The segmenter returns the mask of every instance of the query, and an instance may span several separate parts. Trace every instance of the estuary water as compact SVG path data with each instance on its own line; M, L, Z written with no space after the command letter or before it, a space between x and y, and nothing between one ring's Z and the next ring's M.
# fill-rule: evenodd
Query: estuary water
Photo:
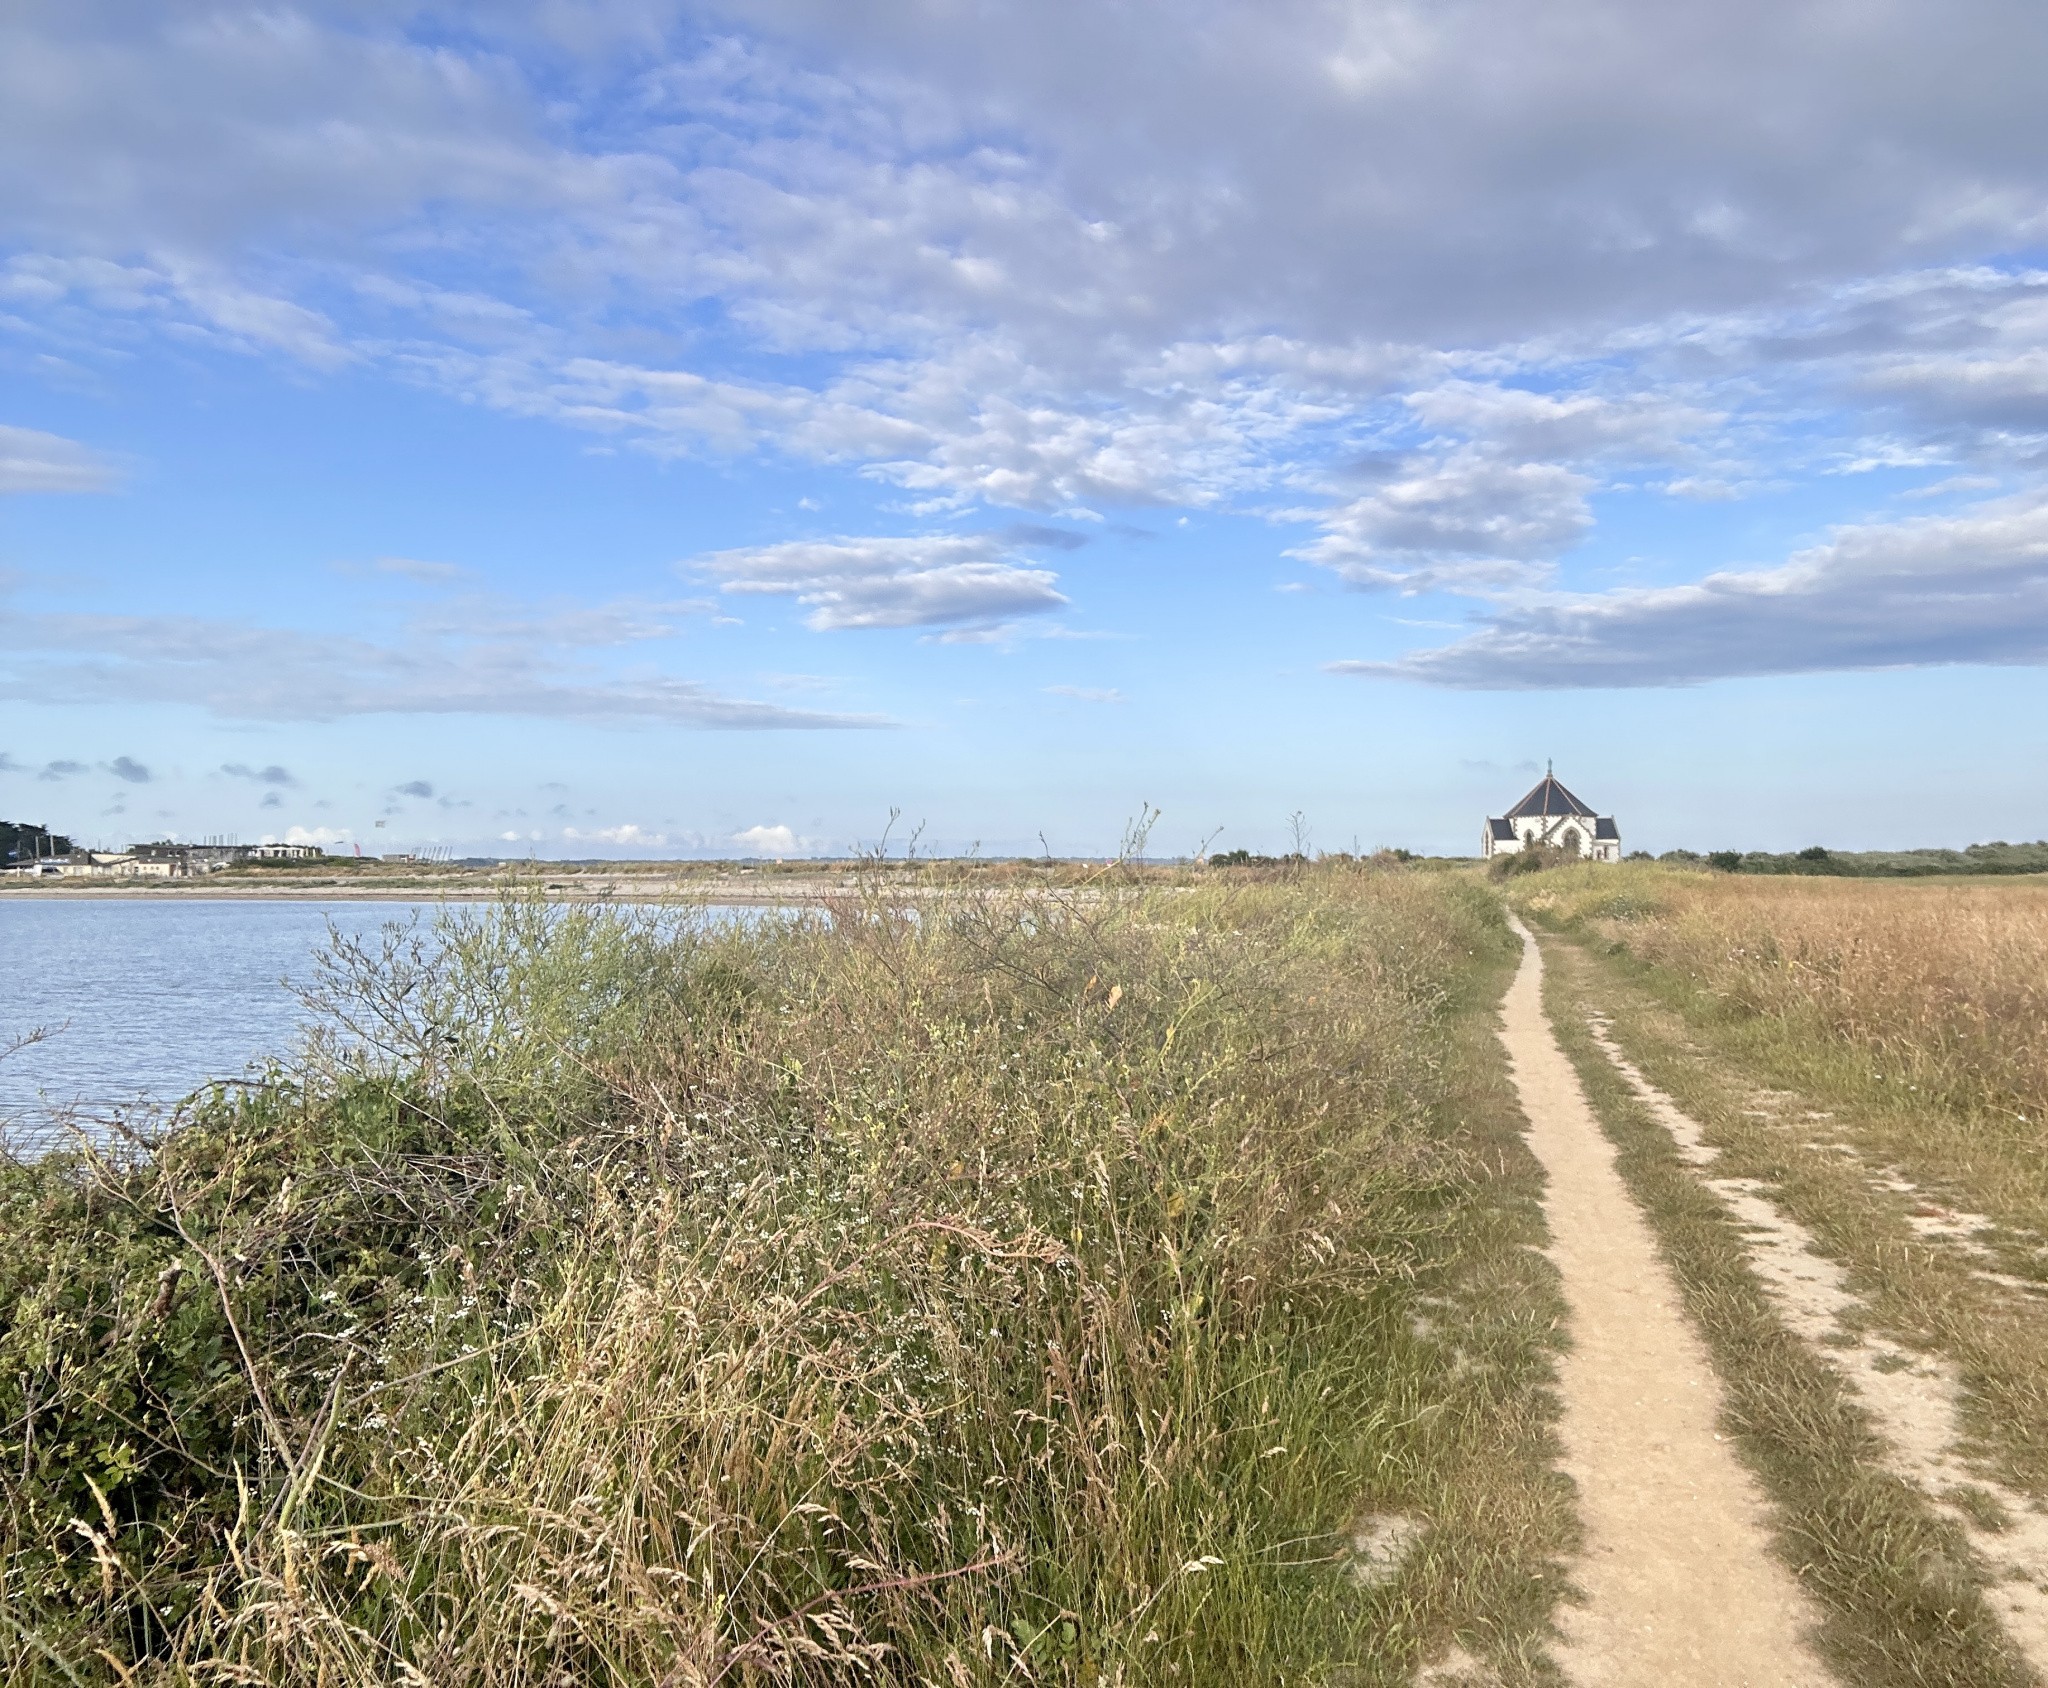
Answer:
M87 1118L178 1100L210 1080L242 1078L265 1058L290 1056L306 1015L292 987L312 983L315 955L327 946L330 931L366 936L393 922L431 925L441 904L413 902L163 898L7 897L0 898L0 1051L40 1027L46 1036L0 1059L0 1134L15 1148L31 1150L60 1136L58 1121L72 1112ZM757 917L763 911L705 910L706 918Z
M0 899L0 953L8 986L0 999L0 1050L40 1028L45 1038L0 1059L0 1128L16 1145L42 1142L64 1113L102 1114L151 1102L172 1103L209 1080L239 1078L264 1057L289 1055L305 1014L291 987L311 982L315 952L327 946L329 930L371 935L388 922L432 921L435 908L412 903L53 897Z

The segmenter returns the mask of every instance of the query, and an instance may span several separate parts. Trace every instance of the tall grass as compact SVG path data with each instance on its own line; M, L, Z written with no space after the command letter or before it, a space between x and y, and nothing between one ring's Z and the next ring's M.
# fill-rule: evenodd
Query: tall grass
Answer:
M2036 1135L2048 1114L2048 886L2031 881L1940 884L1735 877L1625 864L1618 869L1581 869L1547 876L1529 896L1532 909L1601 934L1639 959L1677 972L1739 1015L1774 1018L1868 1056L1875 1076L1931 1100Z
M515 904L331 956L320 994L327 1029L304 1065L252 1090L204 1097L162 1138L0 1168L0 1673L11 1682L658 1684L1302 1681L1342 1665L1391 1681L1412 1661L1421 1620L1344 1570L1347 1526L1415 1483L1405 1280L1441 1226L1459 1165L1430 1120L1451 1082L1451 1006L1462 979L1504 952L1496 916L1476 887L1396 872L1342 871L1241 887L948 893L907 912L860 892L820 917L688 930L619 912Z

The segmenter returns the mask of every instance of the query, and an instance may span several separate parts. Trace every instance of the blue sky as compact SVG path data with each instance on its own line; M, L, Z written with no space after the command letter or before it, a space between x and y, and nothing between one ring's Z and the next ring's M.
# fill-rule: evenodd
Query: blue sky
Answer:
M25 2L0 19L0 807L107 844L171 833L546 856L834 853L877 838L895 809L938 850L1102 852L1143 802L1163 810L1154 848L1278 847L1299 810L1318 845L1464 850L1548 759L1637 846L1889 846L2048 835L2048 105L2048 13L2016 0L1870 6L1750 0L1686 12L1588 0L1259 4L597 4L250 6Z

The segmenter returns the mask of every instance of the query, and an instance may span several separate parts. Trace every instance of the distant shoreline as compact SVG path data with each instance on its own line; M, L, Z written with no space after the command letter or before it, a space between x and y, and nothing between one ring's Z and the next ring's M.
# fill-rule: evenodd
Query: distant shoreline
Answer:
M497 881L466 884L404 882L226 885L204 881L80 882L60 887L36 884L0 887L0 900L73 901L351 902L495 902L509 895L539 894L548 901L567 903L606 902L709 904L764 906L820 903L847 892L846 885L809 878L764 884L750 879L674 881L645 876L620 876L574 882ZM916 896L916 888L902 887L902 892Z

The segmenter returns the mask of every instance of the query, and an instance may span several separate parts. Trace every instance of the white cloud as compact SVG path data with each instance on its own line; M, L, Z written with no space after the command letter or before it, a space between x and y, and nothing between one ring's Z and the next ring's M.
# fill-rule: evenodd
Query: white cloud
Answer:
M1683 453L1686 441L1721 422L1717 414L1655 394L1608 395L1592 391L1543 393L1471 381L1454 381L1404 395L1404 403L1424 425L1439 432L1484 442L1489 449L1515 458L1575 462L1614 457L1637 463L1666 459Z
M83 307L117 317L133 317L157 324L178 340L254 355L277 351L321 371L332 371L357 359L360 353L341 342L340 329L326 315L281 296L238 283L214 264L171 256L139 264L117 264L102 258L31 251L14 257L0 274L0 296L34 307Z
M712 553L696 564L729 592L790 595L811 609L806 624L817 630L929 627L988 628L1018 616L1044 613L1067 605L1053 572L1007 560L1014 553L998 534L852 538L798 541Z
M408 40L389 26L399 16L314 4L291 12L253 6L105 12L66 6L10 7L0 23L0 157L18 161L1 176L18 225L80 243L173 251L233 250L286 224L367 231L417 211L430 196L478 207L554 198L569 187L536 134L534 102L504 58Z
M708 729L789 729L885 726L878 717L799 709L727 695L703 682L640 669L625 671L571 665L543 621L526 628L495 628L483 639L429 622L385 640L200 617L0 611L0 697L39 698L66 692L110 700L191 705L225 718L282 721L329 720L365 714L469 714L621 721L663 721Z
M566 842L603 843L625 848L658 848L666 845L669 841L665 834L648 830L633 822L610 827L582 830L566 826L561 834ZM507 838L516 838L517 834L506 834Z
M294 825L287 829L281 841L288 844L309 844L324 847L350 842L353 836L349 829L313 828Z
M0 493L88 493L109 491L120 483L120 471L110 460L79 443L51 434L24 428L0 425Z
M595 604L558 600L527 603L471 592L410 608L407 623L417 633L443 638L588 649L623 646L676 637L685 623L708 615L714 607L708 599L619 598Z
M2048 345L2018 347L1992 354L1892 357L1876 362L1865 379L1873 393L1905 402L1938 418L1962 420L1981 427L2014 430L2036 435L2048 433Z
M1715 573L1695 584L1554 599L1496 614L1466 639L1389 662L1336 662L1332 671L1467 689L1524 689L1671 686L1735 676L1952 664L2048 664L2048 497L2035 495L1985 503L1961 514L1844 527L1775 568Z
M322 370L335 370L355 360L357 354L339 340L337 326L320 311L243 286L210 270L179 264L172 269L168 280L178 299L229 346L244 352L277 351Z
M2048 233L2048 112L2037 87L2048 17L2032 0L1961 0L1942 8L1738 0L1710 9L1479 0L1453 7L1291 0L1177 16L1070 0L1007 8L796 0L495 9L450 35L430 9L231 1L205 10L27 6L0 15L0 201L10 328L78 358L130 356L146 334L280 361L302 379L368 368L661 454L764 451L858 468L929 516L981 507L1081 514L1140 504L1282 512L1321 530L1297 552L1363 587L1490 594L1533 589L1589 530L1603 477L1655 462L1672 497L1742 497L1791 460L1857 462L1874 431L1922 461L2039 475L2048 464L2048 279L2011 261ZM682 681L563 668L513 615L487 633L473 603L384 646L308 654L302 690L321 709L490 706L770 725L759 709ZM1064 603L1055 575L999 543L947 537L799 542L727 554L729 590L794 596L817 627L933 627L965 639ZM44 666L154 697L195 676L203 695L287 709L279 661L250 656L246 683L201 657L139 651L140 628L46 625L50 634L111 647ZM78 445L0 430L0 489L99 490L113 471ZM555 641L593 650L666 637L683 605L588 610Z
M1942 13L1744 0L1701 14L1573 1L1536 10L1502 0L1428 11L1390 2L1337 9L1308 0L1203 12L1199 25L1162 30L1151 12L1068 3L935 13L911 0L863 8L857 21L816 0L733 9L752 28L775 19L791 51L871 88L909 85L932 118L972 134L995 114L1024 160L1007 194L990 181L980 219L933 184L899 213L936 251L979 257L987 285L1074 321L1091 304L1103 326L1214 316L1253 300L1260 315L1329 337L1361 319L1375 336L1470 344L1614 318L1749 303L1791 283L1870 270L1910 253L2005 234L2038 214L2045 124L2022 66L2044 31L2022 0L1966 0ZM1038 211L1035 194L1054 184L1065 219ZM1364 80L1332 69L1370 59L1385 67Z
M383 555L373 560L368 566L370 572L398 577L429 585L441 585L467 578L472 571L451 563ZM353 568L345 568L345 572L358 572Z
M1467 447L1442 456L1403 460L1388 467L1385 479L1370 491L1318 516L1324 535L1288 553L1332 568L1353 586L1415 591L1489 592L1540 580L1552 558L1588 532L1593 520L1585 497L1594 483L1585 475L1556 464L1507 462Z
M749 851L764 855L785 856L795 852L800 843L790 826L780 824L760 824L733 834L731 841Z

